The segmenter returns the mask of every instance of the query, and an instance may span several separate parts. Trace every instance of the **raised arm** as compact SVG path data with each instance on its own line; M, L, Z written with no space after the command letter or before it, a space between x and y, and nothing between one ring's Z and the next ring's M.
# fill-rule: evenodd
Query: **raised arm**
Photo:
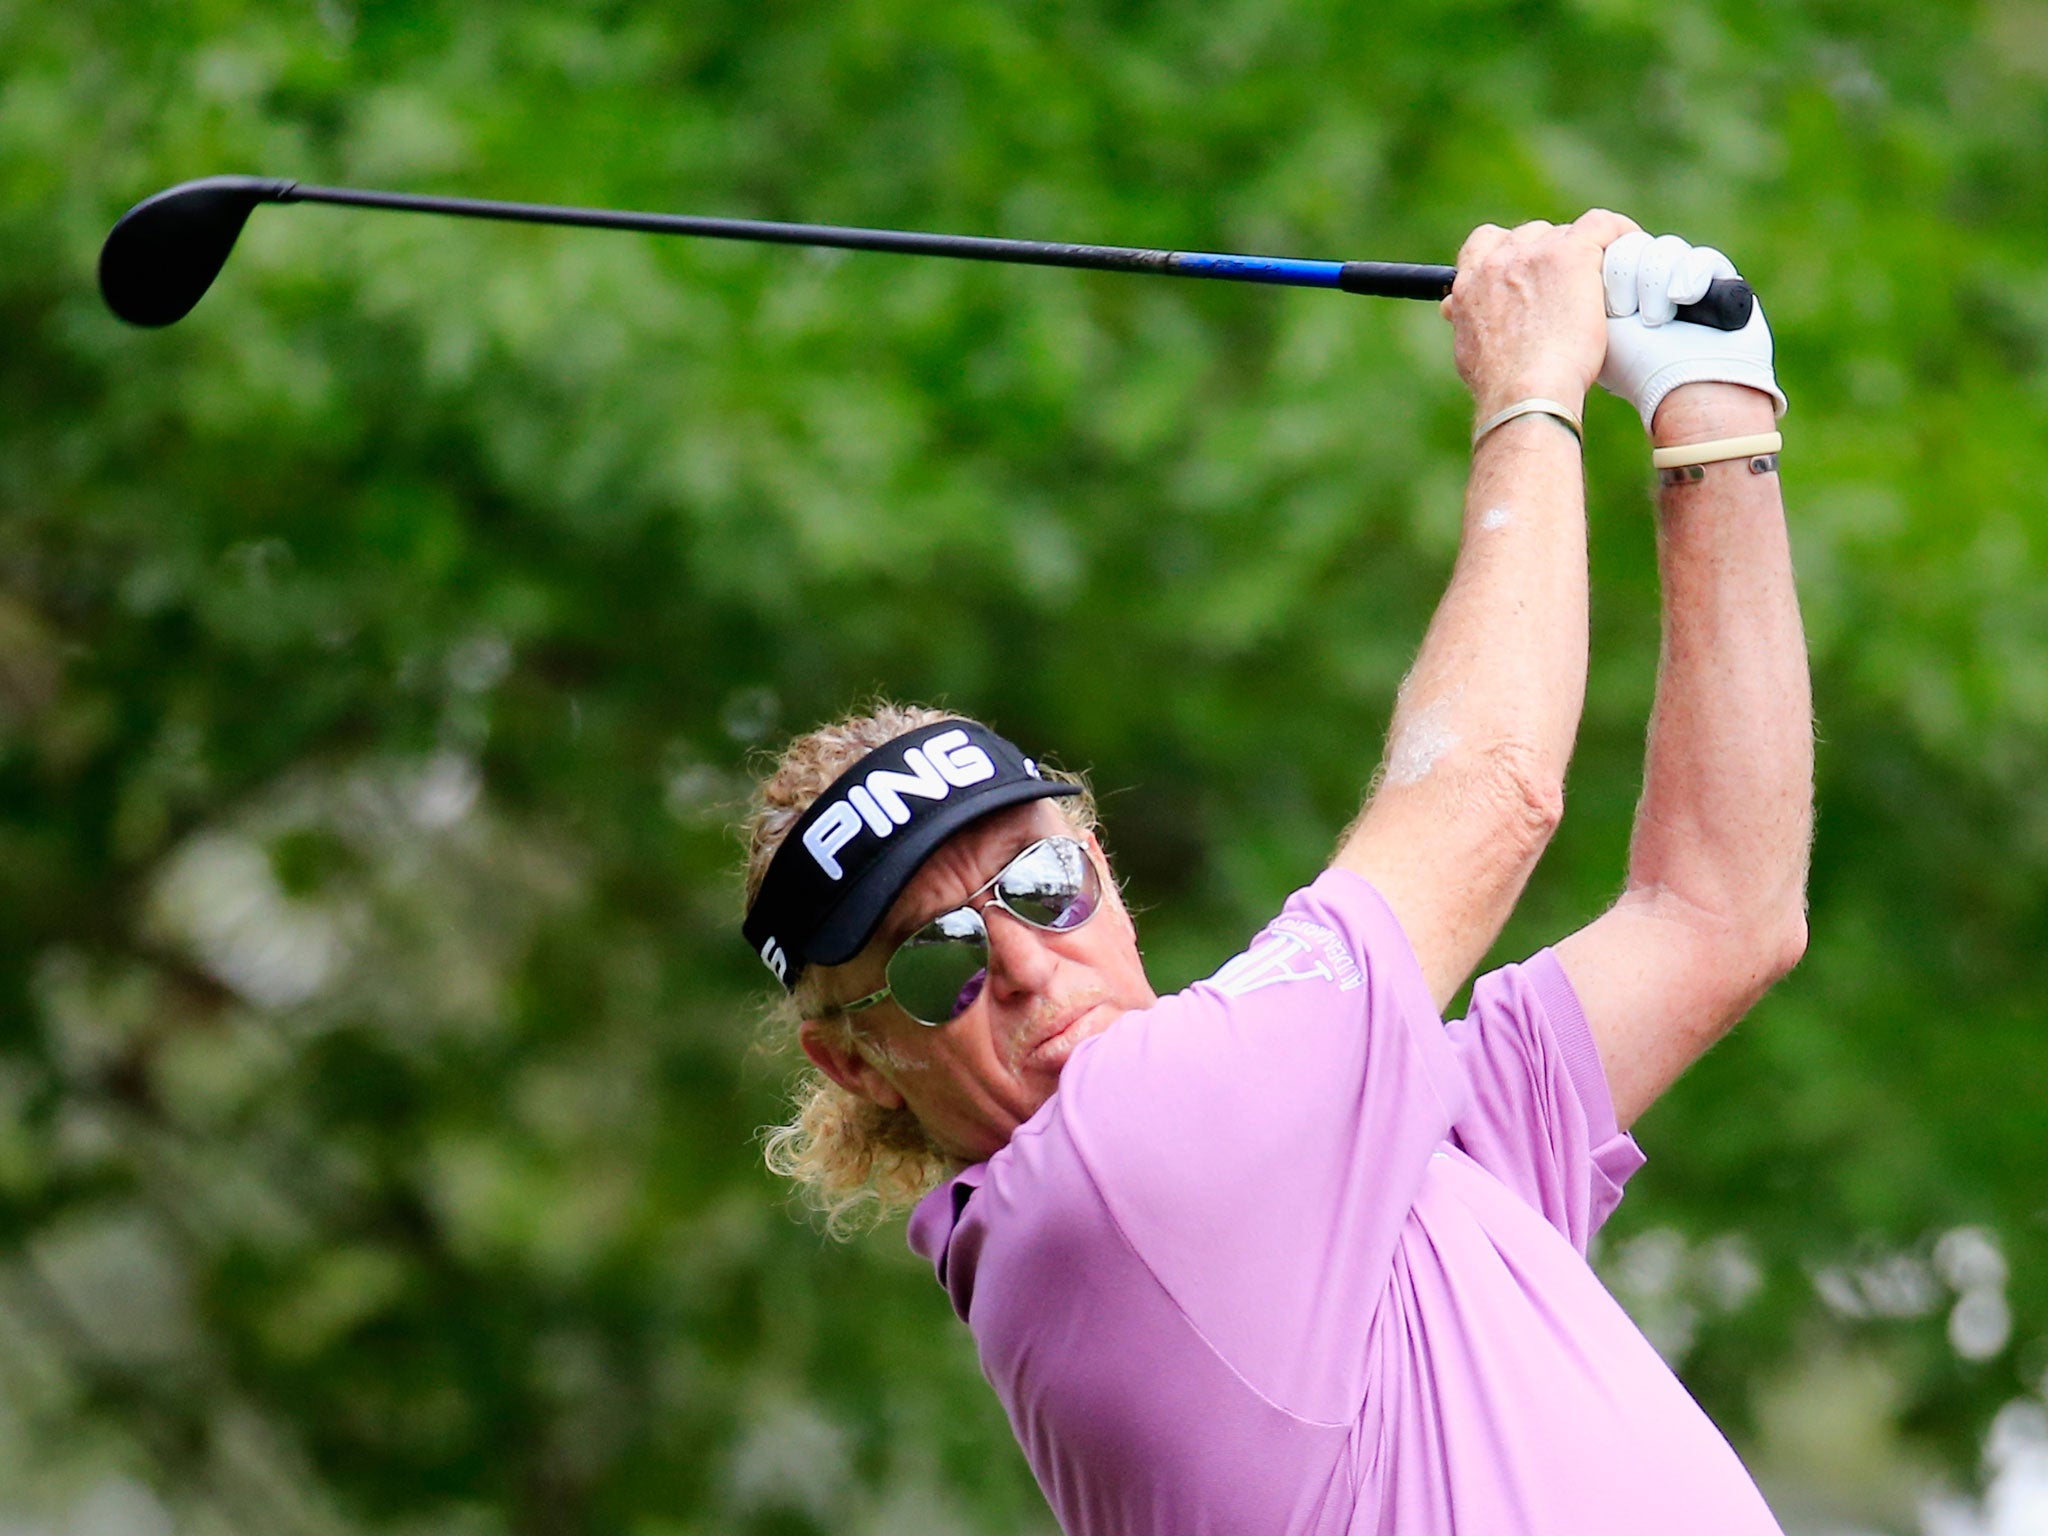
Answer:
M1706 464L1700 479L1659 491L1658 540L1664 603L1662 654L1625 894L1609 912L1557 947L1599 1047L1620 1124L1629 1125L1799 958L1805 943L1804 889L1811 824L1813 753L1809 683L1778 474L1751 472L1748 456ZM1768 433L1775 428L1768 331L1762 332L1761 374L1725 357L1719 367L1685 366L1691 376L1748 377L1756 388L1725 382L1691 382L1650 403L1657 445L1704 444Z
M1372 880L1402 923L1440 1008L1450 1000L1497 935L1561 816L1563 781L1582 708L1587 654L1587 578L1582 459L1577 435L1552 414L1518 416L1486 434L1475 448L1454 572L1399 696L1374 790L1333 861ZM1532 223L1510 232L1484 225L1465 242L1445 314L1453 321L1458 368L1473 393L1479 423L1516 402L1542 397L1579 412L1606 352L1602 248L1636 226L1617 214L1595 211L1564 228Z

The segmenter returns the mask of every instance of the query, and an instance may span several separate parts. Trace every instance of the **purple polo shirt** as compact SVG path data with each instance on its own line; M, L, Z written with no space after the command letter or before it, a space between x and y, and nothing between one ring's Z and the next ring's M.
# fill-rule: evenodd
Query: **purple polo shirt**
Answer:
M1503 1536L1748 1536L1780 1530L1735 1453L1586 1265L1583 1251L1643 1158L1617 1126L1602 1070L1573 990L1550 952L1480 980L1467 1019L1445 1026L1394 915L1365 880L1334 870L1294 897L1250 948L1211 978L1124 1019L1074 1053L1053 1096L1001 1151L924 1198L910 1222L911 1247L935 1264L1052 1508L1069 1536L1278 1536L1282 1533Z

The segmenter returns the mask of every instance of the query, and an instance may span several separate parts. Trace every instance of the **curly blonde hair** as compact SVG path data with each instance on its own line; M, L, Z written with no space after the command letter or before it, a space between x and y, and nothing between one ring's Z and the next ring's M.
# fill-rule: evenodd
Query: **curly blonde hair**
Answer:
M793 1182L798 1197L817 1213L827 1234L845 1240L907 1208L963 1165L936 1145L908 1107L888 1109L843 1088L814 1066L806 1066L792 1083L789 1119L762 1132L764 1155L769 1169ZM959 716L956 712L877 700L861 711L816 729L792 741L757 788L743 831L747 847L745 899L750 906L777 850L817 797L865 754L910 731ZM805 1019L839 1033L839 1045L880 1059L878 1043L866 1038L855 1018L840 1013L821 1018L813 980L807 975L769 1006L765 1025L772 1047L793 1045ZM1047 766L1046 776L1077 785L1083 792L1056 803L1076 832L1091 832L1097 823L1094 802L1082 778Z

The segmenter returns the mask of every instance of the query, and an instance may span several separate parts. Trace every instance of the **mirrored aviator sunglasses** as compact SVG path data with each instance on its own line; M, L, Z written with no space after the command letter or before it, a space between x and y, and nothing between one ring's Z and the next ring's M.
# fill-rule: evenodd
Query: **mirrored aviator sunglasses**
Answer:
M1101 886L1095 863L1082 843L1067 836L1042 839L1021 851L962 905L939 915L907 937L889 958L885 973L887 985L876 992L838 1006L837 1012L853 1014L891 998L917 1023L936 1028L959 1016L977 999L987 979L988 935L984 916L975 904L986 894L991 904L1030 926L1046 932L1071 932L1086 923L1100 905Z

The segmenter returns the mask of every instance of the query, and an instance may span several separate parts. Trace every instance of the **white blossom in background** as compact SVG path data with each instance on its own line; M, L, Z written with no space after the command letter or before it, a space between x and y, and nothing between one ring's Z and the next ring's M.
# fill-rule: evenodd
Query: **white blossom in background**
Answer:
M555 841L491 813L481 764L468 752L446 748L423 758L372 758L333 770L299 775L252 800L227 823L194 832L164 859L151 888L147 922L157 944L179 953L262 1012L316 1031L340 1016L374 1017L394 1035L425 1037L449 1028L472 1032L499 1027L504 982L542 910L574 896L581 866ZM333 849L333 860L306 889L288 888L274 857L279 847L299 837ZM507 660L479 642L479 654L463 661L472 682L484 679Z
M2010 1306L2002 1289L1972 1289L1959 1297L1949 1316L1947 1332L1951 1345L1962 1358L1973 1361L1988 1360L1999 1354L2010 1340L2013 1321Z
M1931 1262L1904 1250L1861 1263L1829 1266L1814 1272L1811 1283L1826 1306L1838 1316L1851 1320L1885 1319L1904 1320L1930 1315L1948 1300L1943 1287L1954 1295L1947 1326L1951 1346L1966 1360L1981 1361L1999 1354L2011 1340L2012 1316L2005 1290L2009 1269L1995 1234L1981 1227L1969 1226L1948 1230L1934 1243Z
M1963 1359L1975 1361L1990 1359L2005 1349L2012 1332L2012 1314L2006 1294L2009 1267L1995 1235L1983 1227L1965 1226L1944 1233L1935 1246L1933 1262L1958 1297L1948 1319L1948 1336L1952 1346Z
M1633 1235L1597 1259L1598 1270L1639 1327L1667 1361L1677 1364L1688 1355L1703 1320L1742 1309L1763 1285L1763 1275L1744 1238L1732 1232L1694 1243L1674 1228L1653 1228Z
M2048 1531L2048 1408L2038 1401L2021 1400L2008 1404L1998 1415L1987 1438L1984 1460L1991 1482L1981 1504L1952 1495L1930 1499L1922 1511L1923 1536L2041 1536Z
M48 1518L20 1516L11 1518L0 1505L0 1536L174 1536L177 1527L169 1511L149 1488L127 1476L113 1475L90 1486L63 1514Z
M743 1514L776 1509L799 1510L826 1528L831 1528L854 1483L847 1433L813 1404L781 1401L768 1407L743 1431L732 1452L729 1473L729 1499L735 1511Z
M43 1228L28 1244L29 1267L64 1318L105 1357L139 1369L158 1368L193 1356L201 1349L201 1329L193 1304L193 1283L186 1258L162 1224L142 1209L132 1207L80 1213Z
M184 942L196 961L219 981L259 1008L284 1009L304 1004L322 992L344 964L349 950L335 916L317 905L290 897L280 886L265 848L254 839L236 832L203 832L186 841L169 859L157 883L152 902L152 917Z
M765 739L775 727L781 715L783 706L780 696L773 690L765 687L750 687L734 691L725 701L721 711L721 724L730 738L745 743L754 743Z
M1823 1303L1838 1316L1860 1320L1873 1318L1908 1319L1930 1315L1943 1301L1941 1286L1927 1261L1913 1253L1902 1251L1882 1255L1862 1263L1824 1267L1813 1274L1812 1282Z
M453 751L435 754L407 786L407 809L411 820L422 829L436 830L451 827L466 818L476 806L483 790L482 776L476 764L469 758Z
M2008 1278L2008 1265L1995 1235L1982 1226L1964 1226L1945 1232L1936 1242L1933 1254L1935 1266L1945 1281L1958 1292L1984 1287L2003 1288Z
M512 648L501 636L486 633L470 637L452 648L445 659L445 671L451 686L464 693L484 693L497 686L510 671L513 660Z
M1746 1305L1763 1287L1763 1274L1746 1241L1737 1234L1724 1234L1709 1241L1696 1250L1694 1260L1696 1276L1715 1309L1724 1312L1733 1312Z
M686 823L737 820L744 810L752 790L749 781L702 759L694 745L678 740L665 751L662 766L664 806L672 817Z

